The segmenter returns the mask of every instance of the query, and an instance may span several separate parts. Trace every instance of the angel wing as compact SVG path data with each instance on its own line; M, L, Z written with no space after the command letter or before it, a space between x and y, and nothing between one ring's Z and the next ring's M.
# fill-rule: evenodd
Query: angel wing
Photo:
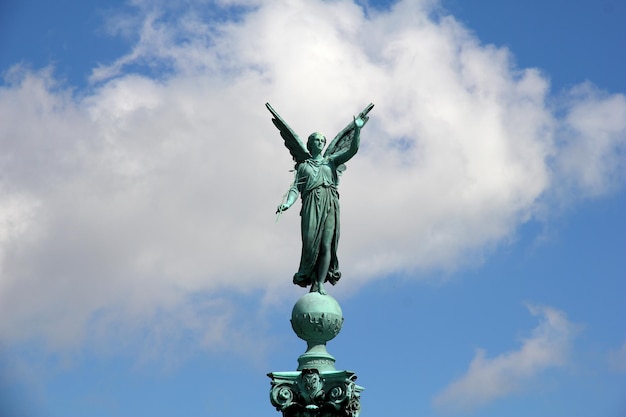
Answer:
M350 148L354 134L354 123L352 122L341 131L334 138L327 148L324 154L325 157L340 153ZM362 119L365 125L369 119L367 115L375 105L371 102L357 117ZM337 168L341 171L345 170L345 165L342 164L342 166Z
M279 129L281 137L283 138L285 144L297 165L312 157L297 135L278 114L269 103L265 103L267 108L273 116L272 121L275 126Z

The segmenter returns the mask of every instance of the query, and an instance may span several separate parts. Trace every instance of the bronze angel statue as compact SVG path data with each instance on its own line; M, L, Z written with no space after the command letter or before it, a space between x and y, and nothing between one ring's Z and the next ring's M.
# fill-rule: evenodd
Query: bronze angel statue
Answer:
M299 269L293 279L294 284L304 287L311 286L310 292L318 292L323 295L327 294L323 283L328 282L334 285L341 277L337 256L337 250L340 233L340 219L339 196L337 189L339 174L345 170L345 163L357 153L360 143L360 131L369 119L367 115L374 105L370 104L357 116L353 117L353 121L336 135L325 151L326 139L321 133L315 132L308 136L306 148L295 133L267 102L266 106L273 116L272 121L279 131L295 162L295 179L288 192L285 201L279 205L276 212L281 213L291 207L300 194L302 199L301 218L302 249Z

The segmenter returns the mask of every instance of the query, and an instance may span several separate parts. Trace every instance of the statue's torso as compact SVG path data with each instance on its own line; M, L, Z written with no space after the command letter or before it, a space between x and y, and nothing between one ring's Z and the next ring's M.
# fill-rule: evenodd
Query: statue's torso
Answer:
M332 161L327 158L318 161L311 159L307 160L298 167L298 187L301 193L305 194L310 191L318 187L336 187L337 183L337 179L336 170Z

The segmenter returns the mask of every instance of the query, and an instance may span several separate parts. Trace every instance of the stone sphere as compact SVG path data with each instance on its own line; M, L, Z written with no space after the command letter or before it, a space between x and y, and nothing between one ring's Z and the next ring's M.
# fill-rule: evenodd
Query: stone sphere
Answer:
M340 331L343 323L342 311L337 301L332 297L328 295L322 295L316 292L310 292L299 299L293 307L291 321L292 327L297 336L311 344L324 344L328 341L333 339Z

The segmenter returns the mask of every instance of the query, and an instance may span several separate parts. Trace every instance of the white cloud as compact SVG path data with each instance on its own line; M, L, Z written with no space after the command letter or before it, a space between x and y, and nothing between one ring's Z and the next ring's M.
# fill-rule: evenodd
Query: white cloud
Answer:
M434 2L400 1L391 11L366 13L352 2L294 1L248 2L237 19L221 21L205 17L206 7L160 11L158 2L143 2L138 15L123 21L124 31L134 26L139 39L131 52L110 65L94 69L92 88L77 92L56 83L50 71L32 72L16 67L0 91L0 119L13 121L0 126L3 154L0 158L0 256L0 336L9 343L41 336L51 347L75 346L83 341L98 312L108 311L107 323L138 322L159 310L178 311L192 294L204 293L223 301L220 289L287 291L299 257L298 209L292 209L275 224L273 212L291 180L291 160L263 105L268 100L302 136L318 129L332 136L369 102L376 104L362 138L363 147L342 178L342 240L339 254L344 276L337 290L395 272L434 268L458 268L472 257L514 236L517 227L535 214L541 197L575 190L594 197L622 182L625 98L582 87L568 98L563 117L548 106L549 83L537 70L514 68L508 50L484 45L450 16L435 22L427 16ZM139 67L148 72L130 72Z
M541 322L533 331L530 337L523 339L521 347L517 350L503 353L493 358L487 358L484 349L479 349L469 366L467 373L454 381L434 398L434 404L439 408L458 412L465 411L485 404L514 392L526 389L540 372L550 368L562 366L567 363L568 350L577 331L575 325L568 321L564 313L549 307L529 306L530 313L541 316Z
M560 147L556 164L556 173L561 186L573 188L577 192L587 196L595 196L600 195L622 184L626 171L624 154L626 150L626 97L622 95L609 95L599 90L589 83L584 83L572 89L564 104L567 109L567 114L561 121L559 128L563 130L558 137L563 142Z
M609 352L608 359L609 365L614 371L619 372L626 373L626 342L624 342L621 347L613 351Z

